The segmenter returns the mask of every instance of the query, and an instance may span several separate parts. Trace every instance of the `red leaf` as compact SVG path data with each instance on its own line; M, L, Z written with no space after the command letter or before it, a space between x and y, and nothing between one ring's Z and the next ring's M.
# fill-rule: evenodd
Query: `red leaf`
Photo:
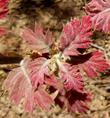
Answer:
M109 33L110 31L110 0L93 0L87 4L85 8L86 11L88 15L92 17L92 22L94 29L100 30L106 33Z
M10 98L15 104L19 104L22 98L24 97L26 103L28 103L27 107L28 106L27 108L26 106L26 111L32 111L33 109L33 104L34 106L33 101L33 89L31 83L31 81L25 77L24 76L24 75L20 68L17 68L15 69L9 73L9 74L6 80L5 81L3 86L6 88L7 91L8 89Z
M30 48L30 49L38 51L40 54L47 53L50 51L50 47L52 44L52 34L48 31L44 33L43 28L39 25L35 25L35 29L33 32L31 29L27 28L25 28L22 34L22 37L27 43Z
M77 55L81 53L76 49L80 48L84 49L88 47L91 42L90 37L92 34L91 21L90 17L86 16L83 17L81 23L79 20L75 19L71 20L72 21L68 23L64 26L60 41L59 46L60 50L64 52L62 53L65 55Z
M4 18L7 14L8 12L8 4L9 0L0 0L0 19ZM4 27L0 27L0 37L6 34L7 33Z
M88 109L87 103L91 101L92 97L93 96L89 95L91 94L86 92L80 93L76 91L71 90L73 91L68 91L66 94L65 98L67 101L67 107L70 111L75 112L86 113L89 108Z
M104 72L110 67L110 66L104 58L104 56L102 52L96 51L92 53L91 54L90 60L89 58L86 62L85 62L81 64L79 64L80 69L83 69L90 78L92 78L97 77L99 73Z
M37 103L36 96L38 93L40 98L40 96L41 96L43 92L41 90L38 92L34 93L38 86L38 84L43 84L44 80L44 73L48 72L48 69L44 67L48 64L44 62L48 61L44 58L42 57L37 59L33 61L32 61L28 59L22 60L21 65L21 67L17 68L10 72L7 78L4 83L4 87L9 91L9 93L11 100L15 102L17 104L19 104L22 98L24 98L25 104L25 109L28 111L32 111L35 104L34 102L35 102L36 101ZM44 98L50 99L50 97L45 95L47 95L44 91ZM48 106L47 104L49 104L51 101L52 100L46 102L50 102L49 103L45 103L45 105L46 105L44 109L45 109L47 105ZM42 108L42 105L43 104L44 106L44 103L43 103L41 104L39 106L41 105ZM33 100L35 99L35 101ZM43 102L42 100L41 102Z
M9 0L0 0L0 19L5 17L6 16L8 12L8 7L7 9Z
M91 96L90 92L86 92L86 91L81 92L81 93L74 90L65 91L64 89L65 92L62 94L62 90L59 95L55 100L56 104L60 105L61 107L61 108L65 106L66 106L67 109L72 112L81 113L86 113L89 108L87 104L89 103L87 102L91 102L92 98L92 94Z
M75 66L73 66L67 63L58 63L59 67L59 77L64 80L64 85L66 89L71 90L71 89L81 92L83 91L83 85L84 87L83 82L83 81L81 76L79 72L78 73L78 68Z
M29 75L33 85L35 88L40 84L43 84L44 83L44 79L46 75L49 76L51 76L49 74L49 70L48 66L50 61L45 58L41 57L39 58L38 58L34 60L29 63L28 64L28 68L32 69L29 71L31 72L30 75Z

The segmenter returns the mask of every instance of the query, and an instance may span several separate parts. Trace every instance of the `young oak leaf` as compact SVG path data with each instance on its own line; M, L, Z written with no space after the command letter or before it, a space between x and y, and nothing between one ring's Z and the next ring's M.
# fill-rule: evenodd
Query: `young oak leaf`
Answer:
M59 76L63 81L64 79L64 87L69 90L73 89L74 90L81 92L83 91L84 84L81 76L79 72L77 67L76 66L72 66L71 64L65 62L65 63L58 62L59 70Z
M44 32L44 31L41 25L37 25L36 23L34 31L30 30L32 29L27 28L26 27L22 33L22 35L21 35L23 39L27 42L28 47L33 50L35 50L41 54L45 53L49 53L50 49L51 46L53 42L52 39L52 35L50 31Z
M88 48L88 47L91 42L90 37L92 34L92 25L91 20L89 16L85 16L81 19L83 20L81 21L77 19L70 20L72 21L68 23L64 26L63 31L61 35L60 41L59 43L59 47L62 52L63 50L63 54L67 56L71 56L78 55L81 53L76 49L80 49L78 48L84 49Z
M40 60L38 61L40 62L31 61L30 59L25 59L21 61L20 67L17 68L10 72L6 80L5 81L3 86L9 91L9 95L11 100L15 102L14 103L18 104L20 103L22 98L24 98L25 104L25 110L30 112L32 111L35 104L36 104L42 108L44 105L45 107L43 109L49 110L46 108L49 107L51 102L52 102L52 99L47 93L40 89L39 91L38 86L38 84L42 85L44 81L44 72L48 72L47 71L45 67L45 61L47 61L46 59L41 57L41 58L36 59L36 61ZM48 103L45 103L46 100L43 99L43 97L46 98ZM38 99L41 99L42 96L42 101ZM40 101L36 101L38 100L39 100ZM43 95L44 93L44 97ZM35 91L36 90L38 91ZM39 96L36 96L37 95Z
M98 76L99 74L100 73L105 72L108 68L109 70L110 66L106 60L105 61L103 53L99 51L96 51L89 54L91 56L88 60L81 64L79 64L79 68L85 71L87 75L91 78L94 78Z
M28 64L27 60L21 62L23 63L22 67L17 68L13 70L9 73L7 78L4 83L3 87L5 87L5 89L9 91L9 95L11 100L16 104L19 104L20 103L22 98L24 97L26 103L28 103L28 108L24 109L27 111L32 111L33 109L33 104L34 106L33 101L33 90L31 82L29 77L28 76L27 72L25 70L25 66L27 66L27 62Z
M94 28L95 29L100 30L106 33L109 33L110 31L110 0L92 0L92 1L88 3L85 7L86 13L93 18L91 18L92 20L92 24Z

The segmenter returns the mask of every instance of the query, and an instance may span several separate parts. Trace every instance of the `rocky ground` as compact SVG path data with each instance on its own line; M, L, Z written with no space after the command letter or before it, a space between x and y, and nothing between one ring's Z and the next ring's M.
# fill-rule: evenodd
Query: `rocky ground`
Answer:
M102 74L101 79L97 79L86 81L87 85L87 87L93 94L93 100L90 104L90 110L86 113L88 114L82 114L68 113L65 108L63 110L57 106L51 109L48 113L46 112L40 111L39 109L35 109L33 113L34 114L31 114L24 112L22 107L20 104L19 107L18 107L13 104L9 100L7 93L3 90L2 85L4 80L5 80L8 73L11 69L17 66L19 62L25 54L25 48L24 43L21 38L20 35L20 31L21 33L23 26L28 26L32 27L35 23L35 22L40 23L44 25L45 29L50 29L53 33L53 35L57 38L61 32L63 24L64 24L70 19L75 17L80 18L85 14L83 8L86 2L89 2L86 0L11 0L11 4L9 5L10 9L10 11L9 15L4 24L9 30L11 30L8 34L0 39L0 118L110 118L110 72L108 72L104 74ZM95 45L99 46L105 50L105 54L110 62L110 35L107 35L99 32L95 32L93 37L93 41ZM95 47L91 47L92 50Z

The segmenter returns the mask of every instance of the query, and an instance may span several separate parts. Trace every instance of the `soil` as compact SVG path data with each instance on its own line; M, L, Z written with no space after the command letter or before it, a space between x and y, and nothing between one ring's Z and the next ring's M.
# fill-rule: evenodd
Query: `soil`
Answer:
M11 2L9 6L10 10L10 12L4 24L9 30L8 34L7 35L0 38L0 118L110 118L110 71L101 75L100 79L86 80L86 87L92 92L93 96L93 101L89 104L90 108L90 110L86 113L88 114L82 114L68 113L66 109L62 109L57 106L56 106L49 111L50 112L45 112L40 110L36 108L33 113L27 113L23 110L22 105L16 106L10 101L7 92L4 92L2 85L7 76L8 72L15 67L17 67L20 61L24 56L26 54L25 49L26 48L24 43L21 37L20 38L20 34L22 30L25 26L33 27L35 23L39 23L43 25L46 29L50 29L50 31L52 31L55 38L58 38L62 30L63 24L64 24L72 18L80 18L84 15L85 15L84 9L83 9L88 0L11 0ZM94 32L93 39L93 43L98 46L104 49L105 53L107 57L108 61L110 61L110 35L104 34L100 32ZM96 47L91 47L92 50Z

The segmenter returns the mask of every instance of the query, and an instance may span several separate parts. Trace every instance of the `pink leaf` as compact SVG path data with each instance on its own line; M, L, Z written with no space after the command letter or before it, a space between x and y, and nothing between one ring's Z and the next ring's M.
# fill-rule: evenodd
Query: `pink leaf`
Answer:
M64 52L62 53L65 55L76 55L80 54L78 50L76 49L80 48L84 49L88 47L91 42L90 37L92 34L91 21L90 17L86 16L85 15L82 19L82 21L80 21L76 19L70 20L72 21L68 23L64 26L60 41L59 46L60 50Z
M31 68L30 73L31 71L30 76L31 80L34 87L36 88L39 84L43 84L44 83L44 79L46 75L49 76L51 76L49 74L49 70L48 66L50 61L43 57L39 57L41 58L38 58L32 61L28 64L28 67Z
M19 104L22 98L24 98L26 104L27 102L28 104L29 105L24 104L28 107L25 108L26 111L30 111L30 113L33 109L33 104L34 106L33 101L33 90L30 80L25 77L24 76L24 75L20 68L17 68L15 69L9 73L9 74L6 80L5 81L3 86L9 91L9 95L11 100L16 104Z
M110 68L110 66L104 58L104 57L103 53L99 51L96 51L90 54L91 55L90 59L89 59L83 63L78 65L80 66L79 67L85 71L87 75L91 78L97 77L99 73L104 72L109 68Z
M42 57L37 59L33 61L29 60L31 59L26 59L22 60L20 66L22 67L17 68L10 72L7 78L4 83L4 86L9 92L10 97L12 101L13 101L17 104L19 104L22 98L24 98L25 103L25 107L26 111L32 111L35 104L34 101L34 97L36 97L36 94L41 94L43 95L41 90L40 92L42 93L35 93L36 88L37 90L38 84L43 84L44 80L44 75L48 70L49 69L44 67L47 66L47 63L44 62L48 61L44 58ZM44 93L44 97L48 97L46 95L48 94ZM50 104L48 103L46 103L46 104ZM44 101L40 101L42 102ZM41 103L43 104L45 104L43 103Z
M35 25L35 29L33 32L31 29L27 28L26 27L22 33L22 37L27 43L30 48L30 49L38 51L40 54L47 53L50 51L50 47L52 44L52 34L48 31L44 33L43 28L39 25Z
M94 29L100 30L106 33L109 33L110 31L110 0L93 0L87 4L85 8L86 11L88 15L92 17L92 22Z
M59 63L59 75L60 79L64 80L64 84L65 88L67 88L69 90L73 89L74 90L81 92L83 89L83 85L84 87L82 78L79 72L77 67L75 66L73 66L67 63Z

